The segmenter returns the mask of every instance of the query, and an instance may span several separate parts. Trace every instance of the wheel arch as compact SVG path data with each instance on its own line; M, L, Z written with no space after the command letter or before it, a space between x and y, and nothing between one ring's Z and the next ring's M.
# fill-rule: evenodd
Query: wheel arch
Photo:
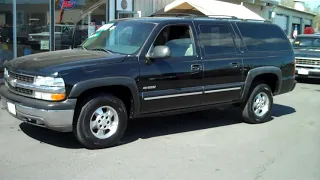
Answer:
M280 91L282 84L282 76L281 69L277 67L271 66L268 66L264 67L258 67L250 70L247 75L244 88L242 92L241 98L242 100L246 100L248 96L252 85L257 78L258 77L264 75L273 75L277 77L277 82L274 89L273 95L277 95Z
M135 116L138 114L140 109L139 92L136 82L133 78L127 77L108 77L106 78L102 78L92 79L80 82L74 85L70 92L68 96L70 98L77 98L83 93L89 90L99 88L105 88L115 86L123 86L129 89L132 97L133 102L132 111L132 115ZM130 110L131 109L127 110L130 111Z

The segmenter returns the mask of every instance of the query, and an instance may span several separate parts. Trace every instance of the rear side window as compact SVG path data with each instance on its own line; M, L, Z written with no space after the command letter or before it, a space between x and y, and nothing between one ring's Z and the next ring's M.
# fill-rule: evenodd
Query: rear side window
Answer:
M249 51L275 51L290 50L292 49L290 43L284 33L282 29L277 26L272 24L252 23L237 23L237 25L242 35L244 42L246 46Z
M200 33L199 37L200 43L200 44L206 55L227 54L234 53L232 54L236 53L236 50L234 42L231 31L227 25L199 25Z

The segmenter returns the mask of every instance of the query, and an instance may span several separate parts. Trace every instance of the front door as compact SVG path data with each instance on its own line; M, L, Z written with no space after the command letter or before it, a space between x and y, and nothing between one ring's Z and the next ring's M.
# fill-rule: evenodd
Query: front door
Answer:
M204 87L203 103L206 105L229 102L239 100L244 82L243 81L243 76L242 72L243 66L242 56L239 50L236 46L235 39L235 35L231 26L228 22L223 22L206 21L202 22L197 22L196 24L199 40L201 55L203 59L204 71L203 83Z
M193 34L195 29L192 23L185 23L183 24L169 24L159 31L159 33L150 48L151 52L155 46L162 45L168 46L171 52L171 57L166 59L156 59L149 63L144 63L144 56L140 57L140 70L139 89L141 93L141 113L149 113L159 111L171 110L185 108L200 105L201 103L202 88L203 66L202 62L199 58Z

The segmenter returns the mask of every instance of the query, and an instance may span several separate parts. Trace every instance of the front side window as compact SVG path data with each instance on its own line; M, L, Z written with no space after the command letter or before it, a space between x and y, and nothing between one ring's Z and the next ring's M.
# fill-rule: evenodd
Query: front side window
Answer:
M170 48L171 53L171 57L196 56L195 50L194 39L193 41L191 30L188 25L172 25L166 27L160 32L155 41L153 45L151 51L155 46L164 45Z
M232 34L228 26L224 25L200 25L199 27L200 31L199 40L200 38L200 43L201 47L206 55L225 54L235 53L236 51L235 44L233 39Z
M149 35L152 31L155 25L150 23L138 22L121 21L119 22L111 22L102 26L102 27L97 30L94 34L90 36L85 40L81 46L86 49L90 50L99 49L103 49L115 53L123 54L127 54L127 55L136 53L142 46L147 39Z

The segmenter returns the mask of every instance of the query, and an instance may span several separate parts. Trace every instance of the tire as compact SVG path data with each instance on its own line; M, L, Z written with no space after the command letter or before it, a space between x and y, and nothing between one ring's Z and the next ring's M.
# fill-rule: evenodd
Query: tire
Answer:
M271 90L269 86L265 84L258 84L254 86L252 87L254 87L250 94L250 96L247 101L244 108L243 109L242 114L244 122L248 123L253 124L263 123L268 121L271 120L271 116L273 103L273 95ZM262 95L263 98L264 96L266 101L264 107L262 103L259 104L265 108L260 109L262 110L257 112L265 112L256 114L254 110L257 106L254 107L255 103L254 102L258 95Z
M74 123L74 133L78 141L88 149L97 149L106 148L114 146L119 142L125 131L127 127L127 113L126 108L124 104L121 100L114 96L110 95L99 95L92 98L85 102L81 108L76 123ZM107 113L107 109L109 113L112 112L113 116ZM99 112L98 115L94 115L95 112ZM99 129L104 132L100 132L100 134L98 134ZM95 121L96 125L93 125ZM103 138L103 134L106 134ZM96 110L100 109L100 111ZM100 128L105 128L101 129Z

